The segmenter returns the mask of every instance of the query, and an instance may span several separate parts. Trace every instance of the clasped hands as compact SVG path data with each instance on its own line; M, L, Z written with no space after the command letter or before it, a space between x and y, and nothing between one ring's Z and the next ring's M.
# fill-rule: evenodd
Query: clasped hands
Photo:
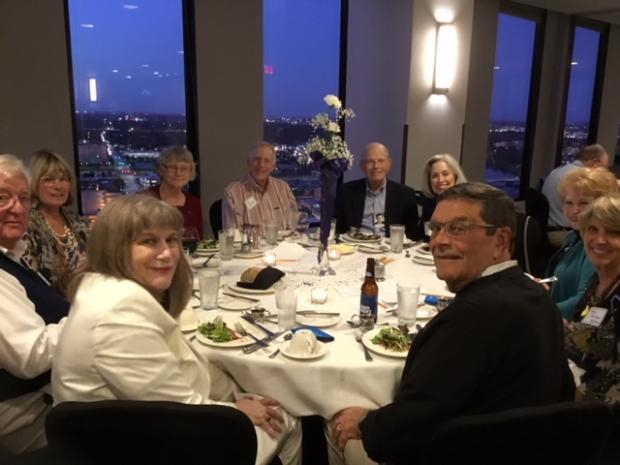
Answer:
M236 407L249 417L253 424L260 427L265 430L270 437L275 438L282 432L282 424L284 420L283 416L275 409L280 406L276 400L268 397L261 397L245 396L236 401Z
M359 407L349 407L338 412L331 421L331 430L333 439L339 449L343 450L346 444L349 439L361 439L361 432L359 428L359 425L366 415L368 411L366 409Z

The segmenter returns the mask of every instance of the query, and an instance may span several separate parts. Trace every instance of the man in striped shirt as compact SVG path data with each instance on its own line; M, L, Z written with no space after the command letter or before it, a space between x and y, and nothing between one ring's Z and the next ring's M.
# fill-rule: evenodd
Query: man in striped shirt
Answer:
M287 182L270 176L276 166L276 152L274 147L266 142L259 142L251 147L247 159L249 173L244 179L230 183L226 188L223 195L222 216L223 224L225 228L247 225L258 225L262 233L263 225L272 223L277 224L279 229L293 229L297 226L298 212L296 201Z

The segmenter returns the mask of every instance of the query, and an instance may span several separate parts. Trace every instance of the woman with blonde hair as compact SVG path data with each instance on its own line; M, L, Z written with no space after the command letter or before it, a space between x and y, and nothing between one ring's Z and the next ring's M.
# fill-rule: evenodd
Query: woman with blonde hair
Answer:
M577 304L583 297L589 281L596 270L585 253L582 237L579 232L579 215L597 198L607 194L618 192L618 186L615 176L605 168L580 168L569 173L559 184L558 191L563 204L563 211L572 229L567 235L560 249L550 260L547 270L547 276L555 275L559 280L551 286L551 295L565 319L571 319Z
M275 399L241 396L235 403L236 386L230 377L203 357L181 333L178 316L190 299L192 288L192 272L182 252L181 241L183 218L178 210L165 202L146 195L117 198L99 214L93 228L87 251L87 264L83 273L76 277L70 288L72 307L61 337L52 370L52 386L56 401L95 401L107 399L172 401L190 404L224 404L240 410L254 423L258 444L257 463L268 463L278 452L284 464L300 464L301 441L298 422L279 407Z
M617 342L620 338L620 194L615 193L597 197L581 214L579 220L580 229L586 254L596 271L587 284L584 295L575 308L566 331L567 347L569 355L585 371L580 388L588 399L604 400L608 402L620 402L620 365Z
M69 207L72 201L74 187L74 177L71 168L63 158L50 151L40 150L30 158L30 170L32 178L32 196L33 202L30 214L30 223L26 234L27 248L24 258L31 268L37 271L55 287L63 290L84 254L89 233L89 221L75 214Z
M196 178L196 169L192 154L185 146L178 145L169 147L163 150L159 157L156 170L160 178L160 185L149 189L145 192L178 208L184 219L184 227L189 230L195 230L201 240L203 236L203 229L202 208L200 199L188 192L185 188L188 183Z
M421 223L423 226L425 222L429 221L435 209L437 196L445 190L457 184L467 182L467 179L458 162L455 158L448 154L435 154L426 161L423 174L423 193L425 198L422 202L422 208Z

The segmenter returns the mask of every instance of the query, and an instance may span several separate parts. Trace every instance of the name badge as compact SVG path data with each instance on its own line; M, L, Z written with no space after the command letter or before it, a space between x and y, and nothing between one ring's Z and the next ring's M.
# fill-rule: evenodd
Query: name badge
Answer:
M591 307L587 315L583 318L581 322L588 325L595 327L600 327L608 311L607 309L599 307Z
M244 201L247 210L251 210L256 207L257 203L256 199L253 196L246 198L245 203Z

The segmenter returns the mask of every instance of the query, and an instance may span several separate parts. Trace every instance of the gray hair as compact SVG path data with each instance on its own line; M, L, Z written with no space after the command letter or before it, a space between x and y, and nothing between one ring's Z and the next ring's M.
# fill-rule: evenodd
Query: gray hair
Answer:
M504 191L484 183L476 182L466 182L454 186L439 194L437 201L438 203L445 200L456 200L460 199L475 202L481 204L481 217L487 224L491 224L500 227L506 227L510 228L512 235L512 241L514 242L516 230L516 218L514 200L504 192ZM486 233L490 235L494 233L494 229L489 228Z
M176 161L189 163L191 172L190 181L193 181L196 177L196 169L194 159L192 154L184 145L177 145L175 146L168 147L161 152L157 162L156 172L161 177L164 171L166 164L172 161Z
M430 175L432 166L437 162L442 161L446 163L453 174L455 178L455 184L460 184L468 181L457 160L449 154L445 153L446 154L436 154L429 158L426 162L423 173L423 192L425 196L432 198L436 196L431 187Z
M609 156L603 146L599 144L593 144L585 147L577 154L576 159L583 162L596 161L601 161L607 156Z
M183 217L179 210L165 202L144 193L116 198L99 213L92 228L87 246L87 264L71 283L69 294L73 297L85 273L94 272L118 278L135 280L131 262L131 246L140 234L147 229L166 228L179 231L178 244L179 250L182 250L180 231L183 226ZM188 303L192 290L192 270L182 253L170 286L166 293L165 300L162 304L173 317L178 316Z
M262 141L258 141L249 147L249 148L247 156L248 161L253 156L257 149L262 148L260 147L265 147L271 150L273 154L275 160L277 157L277 152L274 146L270 143L266 141L260 140Z
M10 154L0 154L0 175L6 177L13 177L19 175L23 175L26 179L29 185L31 184L31 177L29 172L21 160L14 155Z

